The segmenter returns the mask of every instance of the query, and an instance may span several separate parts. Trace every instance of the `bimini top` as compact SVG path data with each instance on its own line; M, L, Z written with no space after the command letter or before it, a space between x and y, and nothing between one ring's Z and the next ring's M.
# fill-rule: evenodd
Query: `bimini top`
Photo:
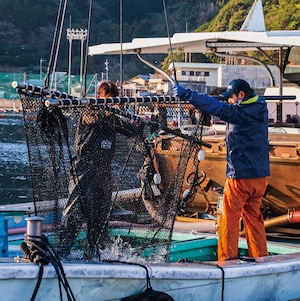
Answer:
M257 48L262 48L266 50L285 48L296 46L300 46L300 30L293 30L289 31L265 31L261 32L253 31L235 31L213 32L176 33L171 38L172 52L200 53L213 52L227 52L259 50ZM170 43L167 37L163 38L135 38L129 43L123 43L101 44L89 47L89 55L99 55L120 54L121 52L124 54L133 54L137 52L140 52L144 54L157 53L170 53Z
M289 48L295 46L300 46L300 30L290 31L266 31L265 26L263 8L261 0L255 0L246 18L239 31L209 32L176 33L170 38L134 38L131 43L124 43L102 44L89 47L89 55L131 54L138 52L143 54L160 53L171 53L170 44L173 52L190 53L223 52L231 53L238 51L254 51L259 49L270 50L277 50L281 48Z

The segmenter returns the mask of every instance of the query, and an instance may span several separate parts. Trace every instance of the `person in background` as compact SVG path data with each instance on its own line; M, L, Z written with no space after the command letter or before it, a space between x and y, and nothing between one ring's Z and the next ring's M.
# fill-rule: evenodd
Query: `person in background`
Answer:
M111 208L112 200L112 160L114 156L116 144L116 132L120 133L128 137L132 137L140 135L140 128L139 124L135 124L113 113L95 106L87 106L83 111L76 132L74 146L75 157L72 163L70 175L69 192L67 203L63 211L62 222L62 230L60 234L60 248L59 255L64 256L69 255L72 246L83 225L86 224L87 232L87 244L85 252L88 259L95 255L99 255L99 248L103 249L108 238L107 225ZM113 83L109 81L102 81L98 89L98 98L117 97L119 94L117 86ZM115 108L120 109L122 105L114 105Z
M206 94L201 94L184 88L178 84L174 85L172 88L174 95L179 97L188 101L196 108L205 113L220 117L220 119L227 122L226 129L226 147L227 153L226 158L227 162L226 167L226 181L224 186L223 205L220 221L218 235L218 260L222 261L231 259L238 258L239 222L242 215L244 223L246 238L248 246L248 256L255 257L268 256L266 241L266 237L263 217L260 208L267 184L267 178L270 174L270 169L268 143L268 114L267 105L263 96L257 96L246 81L242 79L234 79L229 84L226 91L220 95L224 97L228 98L228 102L223 102Z

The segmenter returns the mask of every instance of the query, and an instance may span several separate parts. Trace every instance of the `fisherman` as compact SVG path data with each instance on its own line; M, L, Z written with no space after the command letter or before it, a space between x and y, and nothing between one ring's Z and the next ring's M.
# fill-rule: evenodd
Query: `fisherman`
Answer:
M70 176L68 200L63 212L62 221L62 230L60 234L60 239L59 252L62 257L68 255L76 237L85 222L87 229L87 244L86 254L89 260L92 255L99 255L99 248L105 248L105 242L108 238L107 227L111 207L112 189L112 160L115 152L116 142L116 133L118 132L128 137L140 136L141 125L132 122L113 113L106 110L102 110L96 107L88 106L84 110L79 121L75 138L74 149L76 156L73 161ZM117 86L113 83L109 81L102 81L98 90L98 98L117 97L119 94ZM122 105L113 106L120 110Z
M266 237L263 217L260 209L267 184L267 178L270 174L270 169L268 145L268 116L267 105L263 96L258 96L246 81L242 79L234 79L229 84L226 91L220 95L226 97L229 103L224 102L210 96L186 89L176 83L172 88L174 95L179 97L188 101L196 108L205 113L220 117L220 119L227 122L226 131L226 147L227 151L226 180L224 187L223 206L220 221L218 235L218 260L222 261L231 259L238 258L239 222L242 215L244 223L246 238L248 246L248 255L255 258L268 255L266 243Z

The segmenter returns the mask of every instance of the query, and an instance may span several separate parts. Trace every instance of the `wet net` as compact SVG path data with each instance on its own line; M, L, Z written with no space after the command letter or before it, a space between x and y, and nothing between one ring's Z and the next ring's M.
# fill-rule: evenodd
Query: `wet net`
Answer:
M82 99L25 85L18 89L21 96L28 147L34 204L34 215L43 217L43 233L47 235L56 252L66 260L111 260L149 262L163 262L168 260L173 228L176 216L183 212L186 205L205 179L205 174L198 171L200 161L195 157L202 146L196 131L189 135L177 130L178 114L191 124L203 124L203 116L192 110L191 106L183 102L179 104L175 97L138 98ZM188 120L192 115L195 120Z

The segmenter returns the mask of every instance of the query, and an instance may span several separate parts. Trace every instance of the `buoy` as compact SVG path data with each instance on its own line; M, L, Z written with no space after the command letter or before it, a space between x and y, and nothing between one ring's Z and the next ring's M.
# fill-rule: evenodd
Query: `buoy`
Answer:
M157 174L154 174L153 179L154 184L159 185L161 182L161 175L159 173L155 173Z
M205 151L201 149L200 149L198 153L198 159L199 161L203 161L205 158Z
M183 197L184 199L188 197L191 191L191 189L186 189L183 193Z

